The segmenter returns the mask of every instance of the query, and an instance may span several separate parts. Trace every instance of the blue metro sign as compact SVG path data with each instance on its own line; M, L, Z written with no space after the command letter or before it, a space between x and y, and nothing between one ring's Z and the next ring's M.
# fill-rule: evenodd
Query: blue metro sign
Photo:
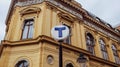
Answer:
M57 27L54 29L58 31L59 38L60 37L62 37L62 31L66 29L66 27Z
M67 26L63 25L61 25L53 27L51 31L52 37L56 40L62 40L66 39L69 35L69 28Z

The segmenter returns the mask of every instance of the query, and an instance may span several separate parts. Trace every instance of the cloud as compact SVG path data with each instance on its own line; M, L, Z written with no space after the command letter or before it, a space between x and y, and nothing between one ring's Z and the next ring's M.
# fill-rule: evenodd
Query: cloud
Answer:
M2 0L0 3L0 41L4 39L5 31L5 21L8 10L10 3L11 0Z
M87 9L86 10L91 12L97 16L111 24L113 26L114 26L120 23L119 20L120 22L119 16L120 18L120 7L119 6L120 0L75 0L82 4L83 8Z

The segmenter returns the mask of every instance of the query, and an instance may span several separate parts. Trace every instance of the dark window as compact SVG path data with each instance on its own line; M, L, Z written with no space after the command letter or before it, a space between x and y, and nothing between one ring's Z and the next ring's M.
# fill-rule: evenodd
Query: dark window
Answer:
M120 59L118 54L117 49L114 45L112 45L112 49L115 61L117 64L120 64Z
M32 19L28 19L30 20L25 20L23 29L22 34L22 39L26 39L34 37L33 36L33 24L34 20Z
M21 60L23 61L19 61L15 66L16 67L29 67L29 63L25 60Z
M65 24L62 24L68 27L70 31L69 30L69 35L64 41L64 43L71 44L71 27Z
M75 67L71 64L73 63L70 63L65 66L67 67Z
M99 42L102 53L103 58L107 60L108 60L108 55L105 43L103 39L100 39Z
M94 37L89 33L87 33L86 36L86 41L87 49L90 53L94 55Z

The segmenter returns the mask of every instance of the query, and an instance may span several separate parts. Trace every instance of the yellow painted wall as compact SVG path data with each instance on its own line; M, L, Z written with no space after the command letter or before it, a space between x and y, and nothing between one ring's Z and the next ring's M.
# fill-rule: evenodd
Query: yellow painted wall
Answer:
M47 5L46 2L42 2L44 3L36 4L37 5L23 6L25 7L16 6L13 11L13 15L12 13L10 20L9 18L9 28L7 33L5 37L5 40L12 41L12 42L17 41L23 40L21 40L21 36L23 25L23 21L26 19L32 18L35 20L34 23L34 35L33 39L38 37L40 35L45 35L51 37L51 33L50 32L52 27L56 25L58 25L62 23L67 25L71 27L72 28L71 39L71 45L74 47L81 48L85 50L86 50L86 44L85 33L87 32L91 32L96 40L95 45L95 56L102 58L102 54L101 56L99 41L98 43L100 37L104 37L106 40L106 44L109 45L107 48L110 59L109 60L113 62L114 62L114 60L111 48L111 42L116 42L116 45L120 45L119 44L118 41L115 40L110 38L111 40L108 39L107 35L104 34L100 32L96 32L96 30L88 26L83 23L85 21L83 21L76 19L76 17L69 13L63 10L58 8L58 9L54 7ZM14 66L19 60L24 59L28 60L30 64L30 67L58 67L58 46L55 46L51 43L39 42L41 43L33 44L28 44L16 46L12 46L4 47L0 60L0 67L14 67ZM74 67L78 67L79 65L76 61L76 59L80 56L74 52L76 51L74 51L64 48L63 51L63 65L65 66L66 63L73 63ZM41 10L37 13L33 13L23 14L22 16L21 12L25 10L23 9L28 9L32 7L33 8L38 8ZM54 58L54 63L52 64L48 64L47 61L47 57L48 55L52 55ZM68 19L64 16L67 16L71 18L72 19ZM87 62L89 67L93 67L92 66L90 63L91 66L89 66L89 62ZM24 40L22 41L26 41L28 40ZM99 63L96 64L100 65ZM62 13L61 14L61 15L58 14ZM111 66L106 66L109 67ZM72 20L73 19L75 20ZM89 60L89 57L88 58Z

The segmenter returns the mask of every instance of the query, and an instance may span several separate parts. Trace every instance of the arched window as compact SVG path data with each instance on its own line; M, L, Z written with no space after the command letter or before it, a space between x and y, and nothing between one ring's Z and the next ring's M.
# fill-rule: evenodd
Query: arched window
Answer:
M16 67L29 67L29 64L26 60L22 60L18 62L15 66Z
M33 37L33 24L34 20L33 19L29 19L24 21L24 26L22 32L22 39L28 39Z
M69 63L65 66L68 67L74 67L72 63Z
M94 37L89 33L87 33L86 36L86 43L87 49L90 53L94 55Z
M120 59L118 54L117 49L113 43L112 48L112 49L115 61L117 64L120 64Z
M100 38L99 42L102 54L103 58L106 60L108 60L108 55L106 47L106 45L103 39Z

